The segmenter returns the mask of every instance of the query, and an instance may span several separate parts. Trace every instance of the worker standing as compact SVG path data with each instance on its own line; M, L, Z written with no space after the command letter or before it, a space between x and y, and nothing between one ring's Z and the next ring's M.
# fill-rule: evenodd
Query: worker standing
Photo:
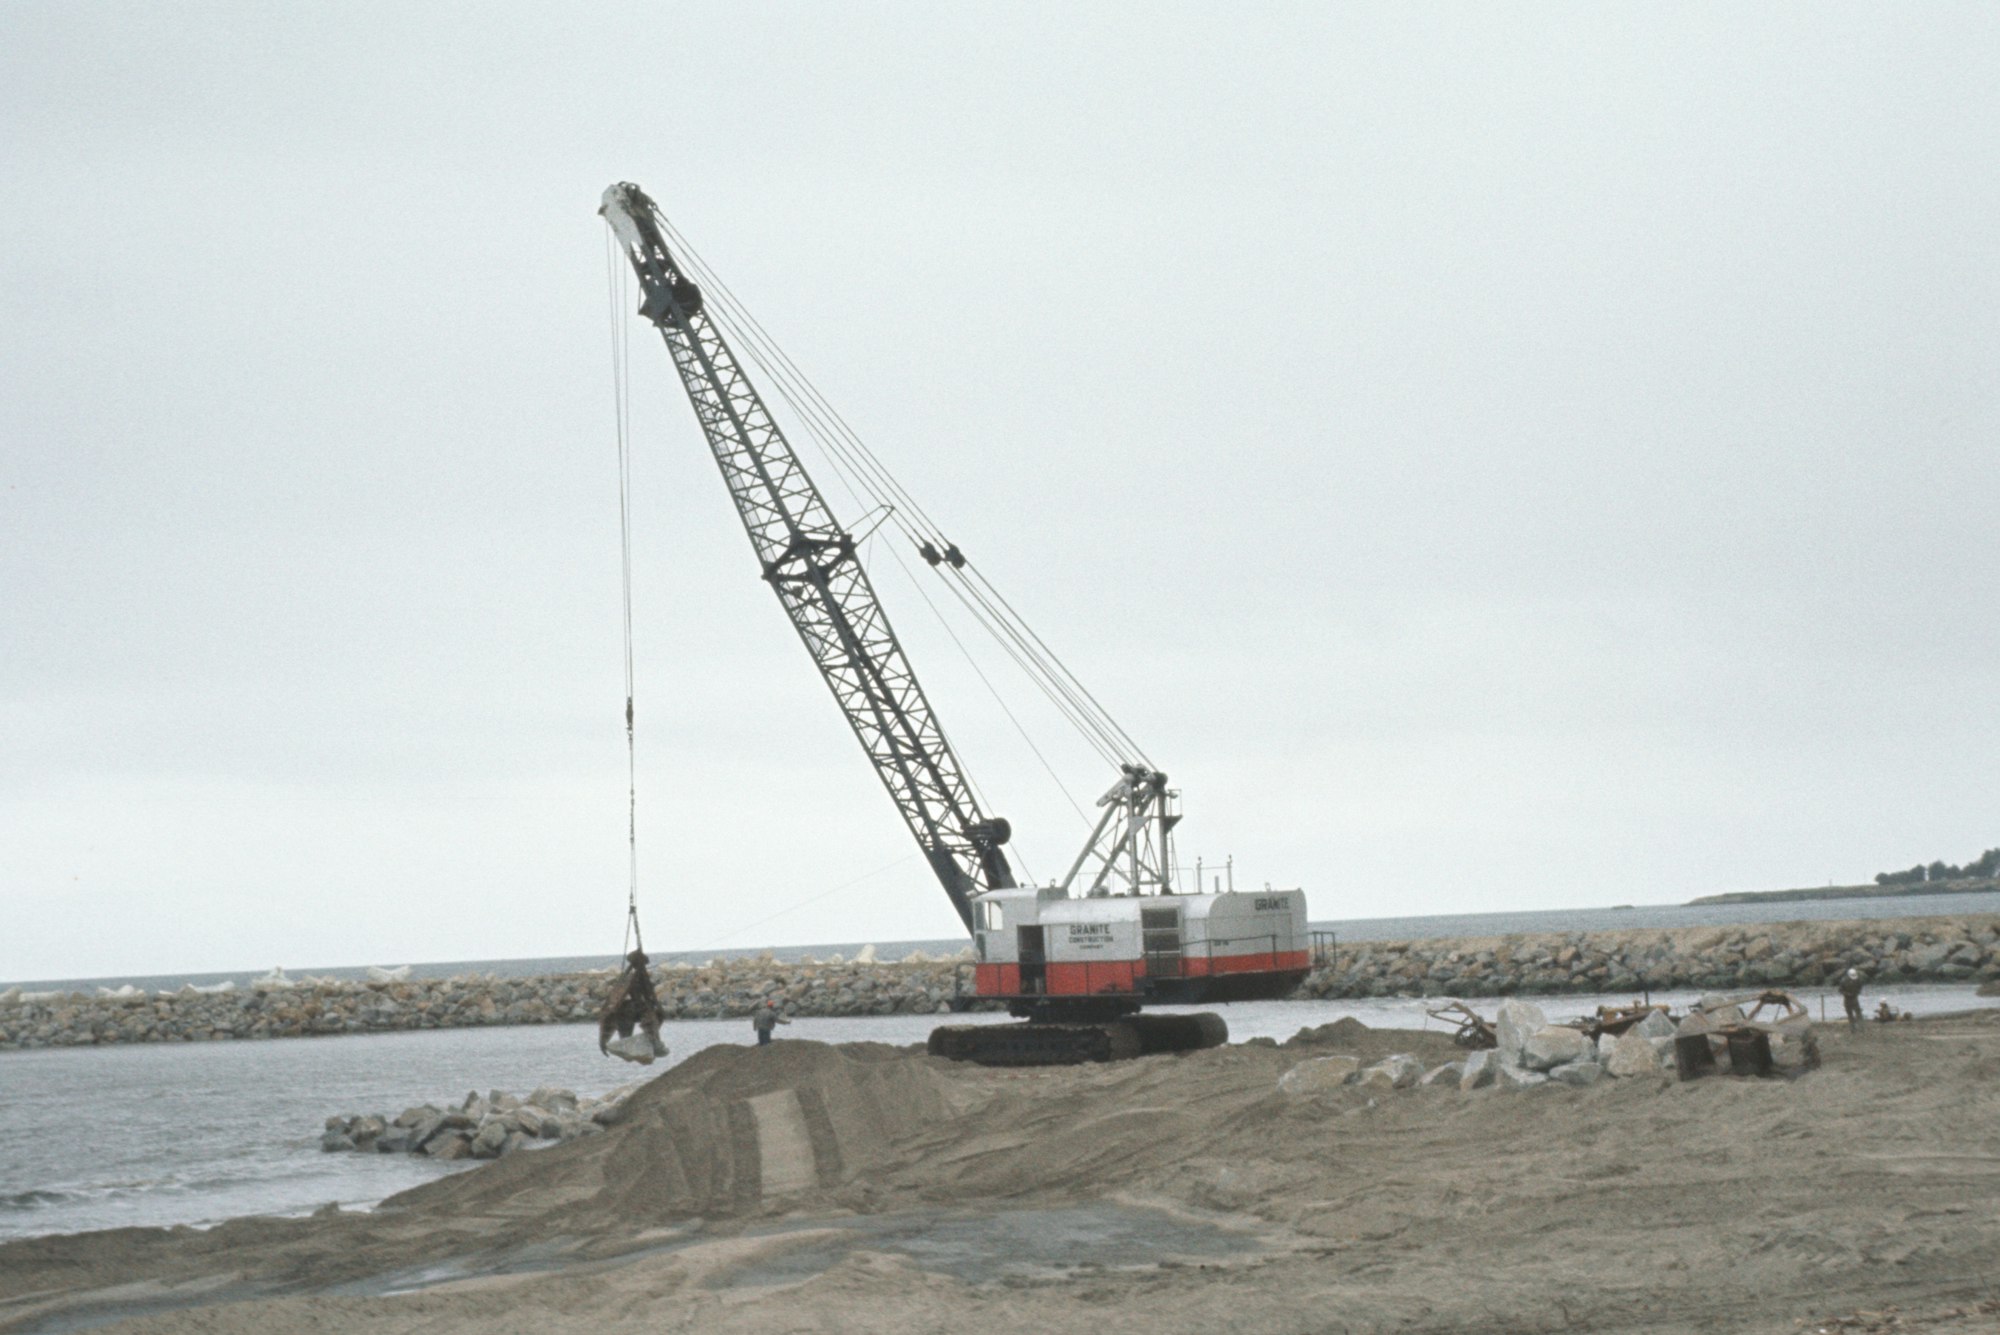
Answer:
M1846 1018L1852 1031L1858 1029L1864 1018L1860 1000L1865 980L1857 967L1850 967L1840 978L1837 985L1843 1000Z
M766 1000L765 1005L753 1012L752 1021L759 1046L771 1044L775 1026L781 1024L789 1024L790 1020L778 1012L776 999Z

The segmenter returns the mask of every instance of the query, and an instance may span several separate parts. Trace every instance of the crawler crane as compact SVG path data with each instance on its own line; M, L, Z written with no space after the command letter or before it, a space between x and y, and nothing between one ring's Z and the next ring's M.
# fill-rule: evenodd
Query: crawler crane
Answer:
M1096 727L1117 767L1090 838L1061 879L1042 886L1019 885L1004 849L1013 834L1008 820L983 812L858 558L856 536L838 522L721 331L689 266L693 254L639 186L620 182L605 191L600 210L639 281L639 314L659 330L751 543L764 581L771 587L973 941L975 998L1000 1001L1025 1024L945 1026L931 1036L932 1053L991 1064L1040 1064L1098 1060L1226 1042L1227 1026L1213 1013L1143 1015L1142 1006L1277 998L1288 994L1309 970L1305 899L1301 890L1208 892L1178 884L1172 845L1179 795L1106 715ZM951 543L933 534L915 542L922 560L1004 621L1012 642L1034 659L1044 648ZM1095 700L1057 664L1046 672L1074 713L1098 720ZM795 371L738 320L733 322L762 368L788 385Z

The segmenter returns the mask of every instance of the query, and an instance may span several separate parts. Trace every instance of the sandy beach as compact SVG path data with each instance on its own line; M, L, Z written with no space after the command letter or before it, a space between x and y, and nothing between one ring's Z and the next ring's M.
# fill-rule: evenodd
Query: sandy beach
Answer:
M1008 1072L953 1065L905 1048L799 1042L704 1051L637 1092L609 1134L501 1161L394 1197L375 1212L36 1238L0 1247L0 1330L482 1332L955 1330L982 1324L1050 1330L1421 1331L1790 1331L1803 1328L1985 1331L2000 1321L1990 1264L2000 1252L2000 1010L1823 1034L1824 1067L1795 1080L1610 1080L1585 1089L1278 1092L1279 1076L1312 1055L1412 1053L1433 1064L1457 1055L1443 1036L1341 1024L1281 1046L1253 1044L1097 1067Z

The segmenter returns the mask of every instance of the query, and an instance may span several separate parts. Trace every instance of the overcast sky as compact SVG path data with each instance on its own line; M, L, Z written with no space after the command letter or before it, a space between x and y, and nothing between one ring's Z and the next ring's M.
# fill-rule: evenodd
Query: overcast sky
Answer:
M0 25L0 979L615 952L626 890L616 482L601 190L637 180L1184 792L1183 857L1236 858L1239 884L1304 885L1314 918L1589 906L1838 881L1999 844L2000 276L2000 10L1992 6L122 5L12 2ZM642 902L649 945L665 949L952 936L957 923L763 583L658 338L633 329ZM937 709L1032 875L1060 873L1084 827L878 543L871 566ZM988 652L982 659L1085 807L1112 777Z

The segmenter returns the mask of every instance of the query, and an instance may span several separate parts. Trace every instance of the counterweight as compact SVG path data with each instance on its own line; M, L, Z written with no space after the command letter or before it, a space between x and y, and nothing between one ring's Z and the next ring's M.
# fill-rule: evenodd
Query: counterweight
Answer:
M837 521L707 312L698 286L680 269L663 238L653 202L635 185L621 182L604 192L602 211L637 274L642 296L639 312L659 328L768 581L968 931L973 927L972 895L1016 885L1002 846L1010 836L1007 821L982 814L856 553L856 541Z

